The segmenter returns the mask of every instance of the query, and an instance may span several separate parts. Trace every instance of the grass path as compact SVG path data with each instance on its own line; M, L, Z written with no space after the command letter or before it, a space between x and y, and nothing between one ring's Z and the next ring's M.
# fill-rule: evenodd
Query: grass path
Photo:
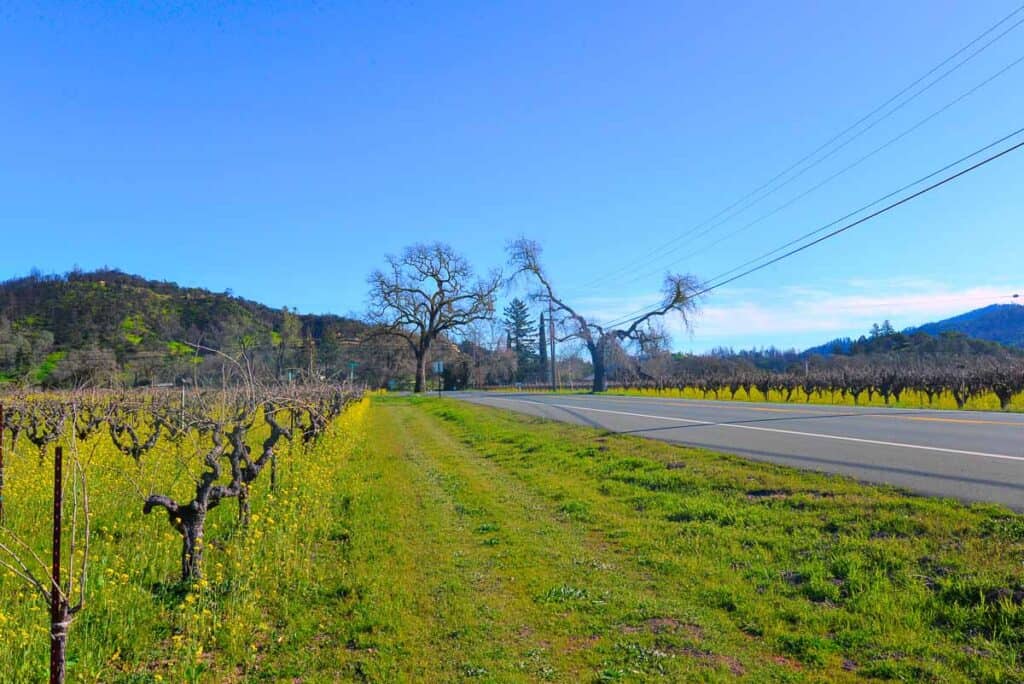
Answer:
M1020 681L1024 674L1017 654L1024 641L1019 575L1024 549L1023 520L1003 509L910 497L900 492L689 449L445 401L377 399L369 417L372 442L344 467L335 504L339 583L328 606L334 646L322 655L323 671L339 678L372 681L629 681L666 679L680 681L854 681L865 677L922 681Z
M372 679L449 680L478 677L503 681L588 678L601 662L592 649L610 611L626 612L639 596L619 592L624 577L613 564L600 560L602 542L486 459L460 443L434 418L409 405L392 405L376 413L375 434L386 436L366 458L374 463L352 463L360 472L353 483L351 521L361 529L351 531L354 540L365 534L366 545L353 543L347 559L354 565L360 598L358 612L368 610L349 629L355 647L349 650L351 669ZM650 594L639 573L632 573L640 595ZM374 627L388 626L375 635Z

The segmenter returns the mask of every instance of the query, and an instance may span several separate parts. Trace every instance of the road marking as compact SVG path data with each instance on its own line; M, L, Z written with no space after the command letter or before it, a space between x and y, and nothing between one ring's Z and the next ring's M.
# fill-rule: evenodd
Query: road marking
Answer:
M592 408L569 404L559 404L529 400L511 399L503 399L506 401L528 403L543 406L628 416L658 420L714 426L723 428L775 433L883 446L974 456L1013 461L1024 461L1024 456L1019 456L953 449L948 448L859 438L819 433L815 433L747 425L726 424L700 420Z

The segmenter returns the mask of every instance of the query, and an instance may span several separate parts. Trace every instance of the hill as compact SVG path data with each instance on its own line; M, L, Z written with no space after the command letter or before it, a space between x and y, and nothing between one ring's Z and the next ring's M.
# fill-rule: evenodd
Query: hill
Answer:
M928 344L919 334L924 334L936 339L944 339L956 348L949 351L983 353L992 349L985 345L965 344L961 337L974 341L983 341L1009 347L1024 348L1024 306L1016 304L998 304L981 308L953 317L939 321L908 328L897 334L907 338L915 338L919 344ZM869 344L874 337L863 337L856 339L846 337L834 339L824 344L806 349L804 355L816 354L825 355L877 351ZM939 347L945 346L940 340L929 344Z
M230 352L242 349L265 350L265 360L280 373L295 365L303 366L302 351L315 350L317 363L333 366L345 362L344 347L367 330L364 322L332 315L301 315L224 293L183 287L171 282L156 281L110 269L50 276L34 274L0 283L0 378L68 382L90 378L62 377L72 370L69 366L83 366L89 374L125 373L124 381L135 384L172 381L186 369L201 365L205 354L197 354L188 343Z
M935 335L945 332L957 332L972 338L993 341L1007 346L1024 347L1024 306L1017 304L997 304L978 309L947 319L922 325L912 330Z

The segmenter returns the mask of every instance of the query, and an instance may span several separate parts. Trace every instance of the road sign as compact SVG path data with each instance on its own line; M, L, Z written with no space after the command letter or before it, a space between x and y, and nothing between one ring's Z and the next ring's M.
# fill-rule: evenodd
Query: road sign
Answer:
M444 365L443 361L436 361L432 363L433 372L439 375L444 372Z

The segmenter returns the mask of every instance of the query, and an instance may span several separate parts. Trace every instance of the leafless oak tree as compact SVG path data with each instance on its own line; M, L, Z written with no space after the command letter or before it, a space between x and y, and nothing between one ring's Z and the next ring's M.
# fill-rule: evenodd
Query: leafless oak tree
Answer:
M593 368L593 379L592 390L596 392L606 390L606 353L614 342L633 341L642 345L646 344L648 336L660 334L649 325L655 320L673 311L678 312L688 324L688 316L696 310L694 295L698 289L698 282L695 277L688 275L666 275L664 287L664 297L660 305L640 315L623 327L607 327L591 322L557 295L548 276L540 263L541 248L535 241L520 238L509 246L510 264L515 270L515 274L529 274L539 283L539 290L532 295L534 299L551 303L557 326L562 334L558 341L576 338L582 342L590 354Z
M388 270L376 270L370 276L370 320L379 325L382 333L406 340L416 360L415 392L423 392L426 386L426 364L431 345L440 336L493 315L495 294L502 283L501 274L495 271L475 280L472 267L463 257L455 253L449 245L436 242L431 244L419 244L408 247L400 257L388 256Z

